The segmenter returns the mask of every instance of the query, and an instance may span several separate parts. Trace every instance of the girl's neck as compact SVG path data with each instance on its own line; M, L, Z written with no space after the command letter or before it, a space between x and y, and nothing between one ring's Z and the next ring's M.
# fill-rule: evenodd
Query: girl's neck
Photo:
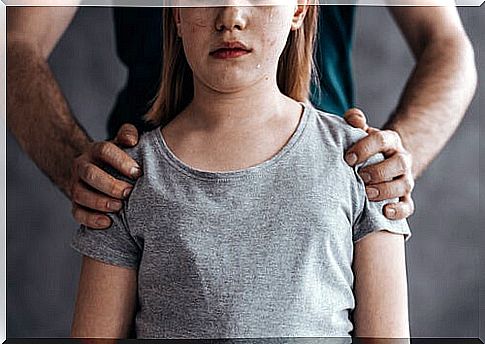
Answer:
M177 157L188 165L200 170L211 171L227 171L238 170L253 166L267 160L276 154L287 142L296 129L301 118L302 108L300 104L292 99L283 95L277 87L273 87L268 83L245 88L237 92L227 93L215 92L206 88L196 87L194 99L190 105L172 121L162 129L162 133L168 146Z
M265 123L269 120L279 118L290 115L295 106L295 101L283 95L277 87L276 81L270 80L263 80L258 83L249 87L228 93L218 92L196 81L194 89L194 98L190 105L180 115L185 117L193 128L204 130L218 130L222 129L252 127Z

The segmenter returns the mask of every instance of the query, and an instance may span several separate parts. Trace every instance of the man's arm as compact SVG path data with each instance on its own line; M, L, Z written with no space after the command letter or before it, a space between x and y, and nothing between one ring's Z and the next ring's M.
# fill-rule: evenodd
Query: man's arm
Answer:
M131 189L131 184L111 177L98 166L109 165L125 175L136 178L142 173L135 161L114 144L105 142L94 143L73 116L65 99L47 63L48 57L71 21L77 9L76 7L8 7L7 15L7 125L23 149L36 164L73 202L73 214L77 221L93 228L107 228L110 224L110 219L102 212L116 212L123 206L120 200L126 197ZM121 129L117 144L132 146L139 140L136 128L128 126Z
M137 283L137 270L109 265L84 256L83 261L75 310L71 331L71 337L104 338L127 338L129 334L135 312Z
M390 11L406 39L416 59L416 66L407 83L398 106L384 128L396 130L401 137L404 146L411 154L413 158L413 174L415 178L419 177L452 136L460 123L473 97L477 82L477 75L473 48L461 23L456 7L452 6L435 7L391 7Z
M376 201L400 197L398 204L389 204L384 207L385 216L392 219L404 219L413 213L414 205L411 196L415 178L419 177L448 141L460 123L473 96L476 87L477 79L473 48L463 28L456 8L451 6L439 7L392 7L390 10L412 50L416 60L416 66L406 85L398 106L382 130L371 129L369 135L357 143L346 152L346 160L351 166L360 163L377 153L383 153L386 160L378 164L365 167L360 172L366 184L369 200ZM358 125L365 124L362 113L356 110L350 110L345 118L350 122L354 116Z
M47 58L68 26L77 11L77 7L7 7L7 124L9 129L15 136L21 146L42 171L47 174L64 193L70 195L70 180L72 163L75 157L85 150L90 141L89 137L73 117L66 101L47 63Z
M378 231L368 235L355 243L353 268L355 276L355 283L354 290L356 301L356 306L354 313L355 336L360 337L405 338L409 338L408 304L404 241L403 235L395 234L385 231Z

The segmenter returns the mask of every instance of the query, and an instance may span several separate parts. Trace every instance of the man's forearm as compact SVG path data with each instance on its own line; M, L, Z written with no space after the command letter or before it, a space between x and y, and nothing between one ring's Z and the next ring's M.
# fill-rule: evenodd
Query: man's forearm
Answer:
M405 148L413 155L413 174L415 178L419 177L448 141L460 123L467 109L475 91L477 78L473 50L467 39L450 38L441 40L435 40L426 47L418 58L416 67L409 80L396 110L384 128L395 130L400 134Z
M21 41L7 41L7 126L14 135L21 146L36 164L66 195L70 196L70 186L71 168L74 158L81 153L90 142L89 137L72 116L66 101L47 63L40 53L32 46Z

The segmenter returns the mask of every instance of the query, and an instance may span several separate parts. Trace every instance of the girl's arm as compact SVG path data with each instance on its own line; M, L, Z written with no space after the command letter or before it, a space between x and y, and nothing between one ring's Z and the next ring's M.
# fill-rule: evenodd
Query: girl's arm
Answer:
M408 300L407 295L407 284L405 258L404 236L400 234L395 234L385 231L377 231L366 236L355 243L354 256L354 263L356 307L354 313L355 336L362 337L409 338Z
M84 256L82 266L77 299L71 333L71 337L108 338L124 338L128 336L134 315L136 302L137 278L137 270L119 267L106 264L88 257Z

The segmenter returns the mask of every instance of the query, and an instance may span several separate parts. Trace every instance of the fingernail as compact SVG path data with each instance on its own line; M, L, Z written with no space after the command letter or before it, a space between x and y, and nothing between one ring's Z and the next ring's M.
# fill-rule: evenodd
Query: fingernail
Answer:
M369 173L364 172L360 174L361 177L365 183L367 183L371 181L371 177Z
M104 217L100 217L96 219L96 223L98 226L102 226L105 227L109 226L110 222L109 220Z
M357 162L357 155L354 153L350 153L346 155L346 159L345 157L347 163L352 166L353 165Z
M123 197L126 198L129 196L132 190L132 188L130 187L128 188L126 188L123 192Z
M366 188L366 192L368 196L368 197L372 199L377 197L379 195L379 191L375 188Z
M136 138L132 135L127 135L126 137L128 141L129 141L131 145L135 145L137 143Z
M396 214L396 210L393 208L387 208L386 210L386 214L388 218L395 218Z
M108 201L107 204L107 208L111 210L116 211L120 210L122 206L122 203L118 201Z
M132 167L130 171L130 173L133 178L137 178L141 176L142 172L140 168L138 167Z

